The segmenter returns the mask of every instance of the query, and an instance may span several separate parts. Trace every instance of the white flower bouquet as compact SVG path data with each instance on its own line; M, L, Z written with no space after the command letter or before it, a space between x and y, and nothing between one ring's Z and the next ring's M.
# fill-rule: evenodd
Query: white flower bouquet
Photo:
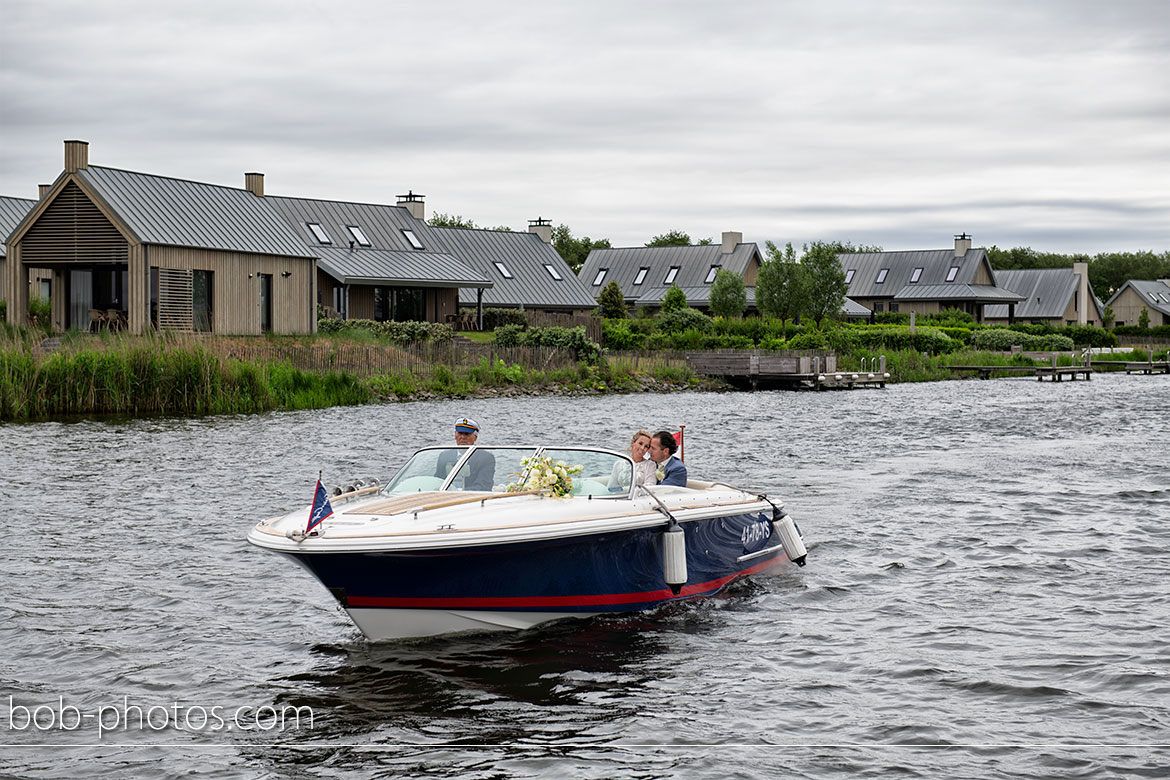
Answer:
M555 498L570 496L573 488L572 475L584 471L581 465L568 466L564 461L554 461L548 456L530 456L521 460L521 471L514 476L522 477L520 481L506 485L507 492L517 492L531 490L546 490Z

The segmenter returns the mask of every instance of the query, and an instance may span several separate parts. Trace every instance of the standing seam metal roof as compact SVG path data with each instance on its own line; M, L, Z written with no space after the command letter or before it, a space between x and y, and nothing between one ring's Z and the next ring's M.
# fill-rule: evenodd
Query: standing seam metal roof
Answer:
M0 257L6 257L6 243L8 238L25 217L39 201L34 200L7 196L0 196L0 236L3 240L0 244Z
M1018 318L1054 319L1063 317L1079 284L1078 277L1071 268L1061 269L1021 269L996 271L996 278L1000 287L1020 294L1024 299L1015 306L1014 316ZM995 305L984 308L984 317L989 318L1008 318L1008 305Z
M907 287L934 285L959 285L972 284L979 267L986 264L992 279L996 280L995 272L991 270L985 250L980 248L971 248L960 258L955 257L953 249L839 254L838 259L844 272L855 271L846 292L851 298L891 298ZM916 267L923 269L917 282L909 282ZM951 282L946 281L950 268L960 268ZM882 284L876 281L881 269L889 269Z
M286 224L267 199L255 196L247 190L95 166L78 170L78 177L98 195L141 243L314 259L317 255L290 234Z
M534 233L463 228L429 227L429 233L445 251L455 256L491 280L494 285L483 293L484 305L509 307L522 305L539 308L594 309L596 302L554 248ZM460 294L461 305L472 305L476 303L475 293ZM505 278L494 262L502 262L514 278ZM551 266L562 277L559 281L552 278L545 265Z
M682 288L710 287L705 281L712 265L718 265L743 276L753 257L760 258L756 243L740 243L730 254L723 254L721 245L717 244L674 247L634 247L591 250L582 268L580 278L595 300L611 281L617 281L626 299L649 303L660 301L671 285L663 283L670 268L676 266L680 269L672 282ZM601 268L609 269L600 285L592 285L593 280ZM642 267L649 269L641 285L633 284Z
M490 287L492 283L480 274L449 255L430 252L327 247L319 250L318 267L343 284L401 284L420 283L424 286L437 287Z

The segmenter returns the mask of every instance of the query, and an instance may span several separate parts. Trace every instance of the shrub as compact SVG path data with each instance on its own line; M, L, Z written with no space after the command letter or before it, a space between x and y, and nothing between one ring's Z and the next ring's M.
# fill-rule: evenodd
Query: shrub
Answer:
M1144 328L1138 325L1127 325L1125 326L1119 326L1113 329L1113 333L1117 335L1149 336L1164 337L1170 337L1170 325L1163 325L1150 328Z
M939 312L923 315L915 320L935 324L941 324L945 323L954 326L961 326L964 324L973 324L975 321L973 315L960 309L954 308L948 308Z
M622 290L616 281L611 281L602 291L598 301L602 316L606 318L622 319L626 317L626 306Z
M1063 330L1063 335L1070 337L1075 344L1096 347L1114 347L1118 345L1116 336L1108 330L1092 326L1073 325L1075 326L1066 326Z
M821 331L815 330L808 330L795 336L787 341L785 348L795 350L827 349L829 345L826 335Z
M874 314L874 322L880 324L887 324L908 325L910 321L910 314L901 312L883 312Z
M669 312L686 308L687 304L686 296L676 284L672 284L665 295L660 308L660 313L665 314Z
M320 319L318 323L318 332L323 334L334 333L365 333L403 345L428 341L442 343L451 341L454 336L454 328L444 323L435 323L411 321L407 322L378 322L366 319L343 320L339 319Z
M1073 340L1067 336L1056 334L1051 334L1040 338L1042 338L1042 345L1041 349L1049 351L1070 351L1074 349L1075 345Z
M711 329L713 322L710 317L697 310L685 307L668 311L664 308L658 319L658 328L660 332L669 333L679 333L686 330L694 329L704 333Z
M604 320L603 325L603 342L606 348L617 350L634 350L642 348L646 338L645 334L632 331L629 326L627 320Z
M524 343L525 337L525 331L524 326L513 324L508 324L495 327L494 332L494 340L496 345L505 347L514 346L518 346Z

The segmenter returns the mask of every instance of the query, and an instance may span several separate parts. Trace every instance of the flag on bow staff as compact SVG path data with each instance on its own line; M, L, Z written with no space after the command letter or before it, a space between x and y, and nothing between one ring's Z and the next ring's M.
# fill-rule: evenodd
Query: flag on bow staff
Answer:
M311 530L333 514L333 510L326 491L319 478L316 484L316 488L307 526L304 534L308 534Z
M672 434L679 447L679 460L685 462L684 451L684 441L685 425L680 425L680 431Z

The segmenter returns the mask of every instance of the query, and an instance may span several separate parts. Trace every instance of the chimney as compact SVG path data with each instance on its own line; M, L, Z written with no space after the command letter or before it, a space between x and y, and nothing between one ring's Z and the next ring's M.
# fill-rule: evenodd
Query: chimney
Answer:
M1092 301L1089 290L1088 275L1088 262L1074 262L1073 273L1078 277L1075 294L1077 318L1078 324L1085 326L1088 322L1088 314L1092 305Z
M259 198L264 196L264 174L261 172L245 172L245 188Z
M52 184L38 184L38 200L44 199L49 192L52 188Z
M542 241L548 244L552 244L552 225L551 221L539 217L535 220L529 220L528 232L536 234Z
M726 255L733 253L738 244L743 243L743 236L742 232L723 231L722 236L722 241L721 254Z
M88 142L77 140L66 140L64 143L65 152L64 159L64 168L66 173L75 173L79 170L88 168Z
M424 195L416 194L411 191L404 195L399 195L396 205L405 207L415 218L421 221L425 221L425 210Z
M957 260L963 258L967 252L971 247L971 236L965 233L955 235L954 256Z

